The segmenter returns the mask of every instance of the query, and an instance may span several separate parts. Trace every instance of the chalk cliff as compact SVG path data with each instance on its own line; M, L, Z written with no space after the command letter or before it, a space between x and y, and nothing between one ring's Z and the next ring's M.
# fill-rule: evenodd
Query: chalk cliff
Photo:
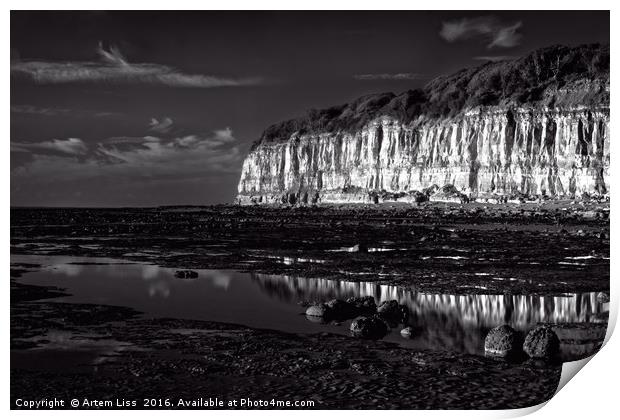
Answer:
M375 202L389 200L410 201L437 200L520 200L537 197L565 198L609 195L609 46L587 45L572 48L556 46L536 51L520 59L486 64L433 80L424 88L397 95L389 93L365 96L351 103L322 110L312 110L306 116L269 127L254 145L244 162L238 189L238 203L258 203Z

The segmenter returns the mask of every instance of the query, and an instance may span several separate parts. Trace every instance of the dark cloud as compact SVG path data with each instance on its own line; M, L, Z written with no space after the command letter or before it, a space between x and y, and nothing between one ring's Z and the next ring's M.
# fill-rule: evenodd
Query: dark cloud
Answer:
M418 80L423 78L423 76L419 74L415 73L397 73L393 74L387 73L382 73L378 74L357 74L353 76L356 80Z
M442 22L442 28L439 34L445 40L449 42L453 42L470 39L484 39L487 44L487 48L495 48L493 47L508 48L518 46L521 42L522 38L521 34L517 32L522 25L522 21L518 21L511 23L505 23L492 16L485 16L474 18L464 18L460 20L446 21Z
M20 78L24 78L39 84L51 84L100 82L115 83L135 83L163 85L177 87L206 88L256 85L262 83L260 78L245 78L241 79L227 78L198 74L186 74L168 66L149 63L130 64L115 46L106 51L100 43L97 52L101 58L101 62L62 62L40 61L22 61L16 60L11 63L11 75Z

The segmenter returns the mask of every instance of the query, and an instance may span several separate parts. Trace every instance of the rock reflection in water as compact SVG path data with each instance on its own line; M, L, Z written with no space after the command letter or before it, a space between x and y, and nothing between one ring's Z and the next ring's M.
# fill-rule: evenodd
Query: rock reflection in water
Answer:
M409 308L410 316L408 323L417 333L415 338L421 347L432 348L440 348L477 353L482 346L486 332L491 328L503 324L508 324L516 329L524 331L539 322L563 323L568 322L591 322L604 310L603 305L597 302L595 293L581 293L558 296L508 295L475 295L429 294L404 290L396 286L380 285L370 282L354 282L276 275L253 274L252 277L268 295L287 301L323 301L334 298L344 299L354 296L373 296L377 302L394 299Z
M426 294L407 291L397 287L365 282L354 282L276 275L254 274L229 270L196 270L198 277L188 279L175 277L175 271L184 267L166 268L151 264L129 263L121 260L78 258L58 256L11 256L13 262L42 264L42 269L24 274L20 280L27 284L60 287L70 296L56 298L61 302L106 304L133 308L150 316L205 320L229 323L296 333L328 332L348 335L348 321L338 325L312 324L299 314L303 313L298 301L324 301L334 298L373 296L377 302L394 299L408 308L410 314L408 322L413 331L411 339L402 338L399 333L402 326L396 326L385 339L411 348L447 350L479 354L483 352L485 334L490 328L506 323L523 332L538 322L604 322L608 313L609 304L598 303L594 293L550 297L507 295L474 295ZM601 344L605 329L600 323L578 328L567 328L559 332L565 346L563 353L572 357Z

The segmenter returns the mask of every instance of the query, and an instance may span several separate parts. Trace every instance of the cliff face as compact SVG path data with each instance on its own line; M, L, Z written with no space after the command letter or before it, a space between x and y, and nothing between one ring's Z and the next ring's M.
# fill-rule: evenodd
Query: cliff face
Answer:
M575 49L547 52L540 61L553 63L553 53L558 57L556 70L539 71L537 84L521 93L518 82L508 94L505 80L513 73L528 67L528 62L490 63L467 73L433 81L422 91L410 91L398 96L387 94L365 97L353 103L323 111L314 111L305 119L289 121L270 128L254 146L244 162L238 189L240 203L271 203L360 202L388 200L417 201L429 198L462 200L466 197L481 200L503 197L520 198L527 196L578 197L585 194L601 196L609 193L609 74L599 68L585 70L569 61L575 71L561 70L560 60L574 53ZM589 67L602 53L590 47L585 51L593 54L583 59ZM455 89L465 90L466 96L459 101L446 102ZM450 187L451 194L432 194L435 190L427 190L433 185ZM497 77L504 81L497 86Z

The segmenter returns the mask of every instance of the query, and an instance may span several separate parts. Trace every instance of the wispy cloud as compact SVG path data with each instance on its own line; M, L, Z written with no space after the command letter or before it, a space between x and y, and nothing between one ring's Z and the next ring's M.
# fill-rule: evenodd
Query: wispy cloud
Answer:
M53 107L43 107L32 105L22 104L20 105L11 105L11 112L17 114L21 114L43 116L49 117L66 116L74 116L81 117L85 116L104 117L112 117L122 115L120 112L102 111L83 109L76 109Z
M166 133L170 131L172 127L173 123L172 119L168 117L166 117L161 120L159 120L156 118L152 118L149 124L151 132L152 131L163 133Z
M101 60L97 62L60 62L38 61L12 61L11 66L11 73L14 77L27 79L40 84L83 83L93 82L154 84L178 87L209 88L254 85L260 84L262 80L258 77L248 78L230 78L199 74L187 74L166 65L147 63L129 63L116 47L111 47L108 51L100 44L97 50Z
M204 133L183 134L181 129L176 129L174 135L170 132L159 132L155 135L147 135L140 137L114 137L92 142L86 142L80 139L74 138L33 143L21 142L11 142L11 152L27 153L26 163L14 167L11 176L62 179L68 180L95 177L117 177L128 180L135 179L191 179L229 174L238 171L244 156L231 128L227 127ZM153 126L152 120L148 127Z
M98 46L97 52L100 56L103 61L111 65L115 65L123 67L131 67L120 51L117 46L111 46L109 51L106 51L103 47L101 41Z
M23 143L11 142L11 152L24 152L36 154L48 154L48 153L74 156L87 154L88 149L85 143L80 138L69 138L64 140L60 139L55 139L48 141L29 143Z
M24 114L50 116L50 117L55 116L70 114L71 110L67 108L44 107L40 107L31 105L11 105L11 113Z
M518 31L522 25L521 21L510 23L505 23L493 16L484 16L473 18L466 18L458 20L443 22L439 35L448 42L453 42L470 39L479 38L485 39L487 43L487 48L495 48L493 47L507 48L514 47L520 44L522 36Z
M214 139L223 143L228 143L236 141L236 140L233 135L232 129L229 127L224 128L226 129L214 130Z
M209 136L189 135L167 139L156 137L145 137L140 141L100 142L96 147L93 153L93 159L110 164L120 165L122 169L131 171L139 169L148 170L154 175L164 173L173 175L177 173L181 174L190 170L195 173L211 173L215 171L222 171L226 172L235 171L242 157L236 145L227 146L213 134Z
M415 80L422 79L423 75L415 73L382 73L378 74L357 74L353 76L356 80Z

